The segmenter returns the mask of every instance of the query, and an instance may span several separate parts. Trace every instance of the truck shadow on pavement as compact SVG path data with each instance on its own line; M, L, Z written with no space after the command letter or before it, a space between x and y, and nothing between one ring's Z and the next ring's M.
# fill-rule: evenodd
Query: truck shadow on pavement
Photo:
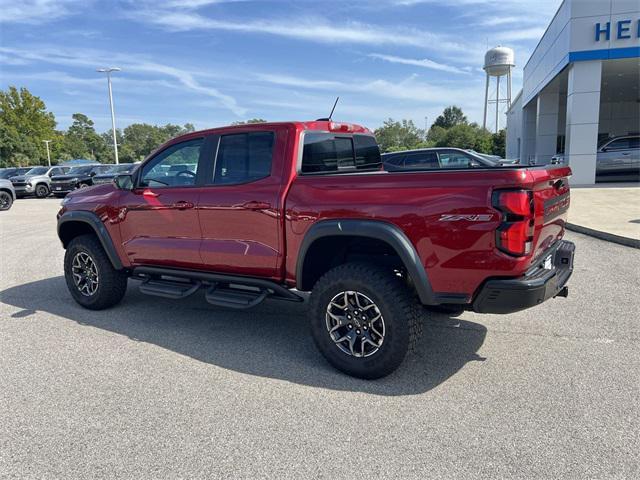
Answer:
M420 394L433 389L451 377L469 362L485 360L477 353L484 341L487 329L478 323L445 317L427 320L423 325L424 332L415 352L409 355L403 365L392 375L376 381L366 381L350 377L335 370L327 363L314 346L307 323L306 305L279 301L268 301L252 310L236 311L211 306L198 294L184 300L175 301L145 296L137 291L137 282L131 281L128 292L121 304L108 310L95 312L84 309L75 303L69 294L63 277L59 276L12 287L0 292L0 301L21 309L4 321L39 321L37 312L45 312L83 325L121 334L135 341L149 343L205 363L246 374L278 379L309 386L390 396Z

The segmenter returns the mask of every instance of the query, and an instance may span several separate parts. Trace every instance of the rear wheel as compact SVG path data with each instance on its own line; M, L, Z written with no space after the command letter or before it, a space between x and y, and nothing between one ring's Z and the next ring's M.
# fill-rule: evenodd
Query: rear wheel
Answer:
M88 309L97 310L108 308L120 302L126 292L127 282L127 274L114 268L97 238L93 235L82 235L73 239L66 249L64 262L65 278L69 291L77 303Z
M37 198L45 198L49 195L50 191L47 185L45 184L38 184L35 190L35 194Z
M10 209L13 203L13 196L8 192L4 191L0 191L0 211L4 211Z
M403 282L391 271L372 264L353 263L339 266L326 273L315 285L310 300L312 335L317 346L328 362L338 369L352 376L369 379L380 378L393 372L403 361L410 346L414 344L420 331L419 316L415 297Z

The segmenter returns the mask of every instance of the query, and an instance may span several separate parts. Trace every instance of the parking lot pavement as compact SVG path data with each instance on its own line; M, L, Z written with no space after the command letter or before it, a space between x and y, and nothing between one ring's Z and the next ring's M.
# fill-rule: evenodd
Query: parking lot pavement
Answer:
M459 319L429 320L417 350L394 375L375 382L346 377L328 366L313 346L307 326L304 306L270 302L251 311L236 312L210 306L201 297L175 301L142 296L133 281L123 303L109 311L85 311L71 300L62 277L63 252L55 234L55 214L59 200L19 200L9 212L0 212L1 249L0 320L0 477L17 478L257 478L494 478L638 478L640 472L640 317L639 312L640 256L636 250L572 233L566 236L577 244L576 266L568 299L556 299L534 309L509 316L465 314Z

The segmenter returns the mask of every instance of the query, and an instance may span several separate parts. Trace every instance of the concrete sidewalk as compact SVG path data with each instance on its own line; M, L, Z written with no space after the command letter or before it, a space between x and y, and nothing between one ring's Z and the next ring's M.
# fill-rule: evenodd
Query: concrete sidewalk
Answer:
M636 183L600 184L592 186L572 186L571 195L571 204L569 212L569 228L576 231L619 243L640 248L640 184Z

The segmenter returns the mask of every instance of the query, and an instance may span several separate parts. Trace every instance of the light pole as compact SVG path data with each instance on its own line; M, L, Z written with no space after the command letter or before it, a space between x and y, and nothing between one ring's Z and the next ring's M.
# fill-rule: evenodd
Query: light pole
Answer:
M111 114L112 126L112 134L113 138L114 148L115 163L119 164L116 132L115 119L112 91L111 78L111 72L117 72L122 70L117 67L110 67L106 68L100 68L95 71L107 74L109 98Z
M51 161L50 156L49 143L52 141L50 140L43 140L44 144L45 142L47 154L48 166L51 167Z

